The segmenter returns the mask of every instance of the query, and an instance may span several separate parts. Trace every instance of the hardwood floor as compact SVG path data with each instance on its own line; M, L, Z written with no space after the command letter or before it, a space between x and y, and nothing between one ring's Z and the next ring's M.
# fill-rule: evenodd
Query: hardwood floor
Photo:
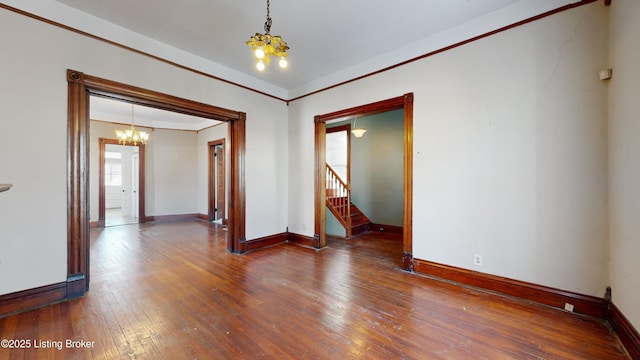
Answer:
M289 244L276 246L242 255L233 255L226 251L225 230L200 220L174 223L140 224L92 230L91 269L91 289L85 298L0 319L0 339L31 340L31 349L0 349L0 359L388 359L629 359L608 325L601 321L400 271L401 237L376 233L363 235L351 241L331 241L328 248L320 251ZM67 340L89 342L90 348L67 349Z
M112 226L116 226L130 224L134 224L139 222L139 218L128 215L128 216L123 215L122 208L115 208L111 209L105 209L105 226L107 227Z

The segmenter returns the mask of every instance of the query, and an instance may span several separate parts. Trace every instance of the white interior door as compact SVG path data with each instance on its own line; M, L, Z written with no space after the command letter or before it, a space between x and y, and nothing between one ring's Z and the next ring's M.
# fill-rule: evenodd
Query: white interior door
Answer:
M131 211L132 217L137 218L139 217L139 154L140 153L136 152L132 154L131 185L132 192L131 193Z
M131 178L132 176L131 153L127 147L123 147L122 186L121 206L121 210L122 216L127 217L132 216L131 209L132 180Z

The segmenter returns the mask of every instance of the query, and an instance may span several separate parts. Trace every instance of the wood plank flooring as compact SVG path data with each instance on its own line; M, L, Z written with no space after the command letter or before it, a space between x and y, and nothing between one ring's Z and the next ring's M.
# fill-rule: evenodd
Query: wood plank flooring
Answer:
M91 269L91 289L85 298L0 319L0 339L32 340L31 349L0 349L0 359L452 359L629 359L608 325L601 321L400 271L401 237L376 233L363 235L351 241L332 241L326 249L320 251L289 244L276 246L242 255L229 254L226 250L226 233L222 228L200 221L131 225L92 230ZM88 342L90 348L68 349L67 340ZM33 349L35 342L54 347ZM62 351L55 348L61 342Z

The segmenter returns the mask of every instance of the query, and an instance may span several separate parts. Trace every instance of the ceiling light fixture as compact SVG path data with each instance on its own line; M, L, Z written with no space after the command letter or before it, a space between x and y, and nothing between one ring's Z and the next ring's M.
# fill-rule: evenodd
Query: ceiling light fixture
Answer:
M356 138L358 138L362 137L367 130L364 128L357 128L357 118L354 118L354 126L352 130L351 131Z
M134 106L132 103L131 110L131 128L126 130L116 130L116 136L120 145L131 145L136 146L140 143L145 145L150 137L148 133L144 131L137 131L134 126Z
M280 58L279 65L282 69L288 66L287 58L288 56L287 51L289 48L286 42L282 40L281 36L271 36L270 32L272 21L270 14L270 1L267 0L267 17L264 26L265 34L256 33L246 44L251 48L257 61L256 67L259 71L263 71L266 66L270 64L272 55Z

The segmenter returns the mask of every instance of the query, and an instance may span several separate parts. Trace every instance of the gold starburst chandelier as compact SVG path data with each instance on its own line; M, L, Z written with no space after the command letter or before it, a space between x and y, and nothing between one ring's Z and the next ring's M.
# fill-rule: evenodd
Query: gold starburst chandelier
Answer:
M259 71L263 71L267 65L269 65L271 61L271 56L280 57L279 66L285 69L288 65L287 58L288 56L287 51L289 48L286 42L282 40L281 36L274 36L270 35L272 20L270 16L270 1L267 0L267 17L264 26L265 34L256 33L246 44L251 48L257 61L256 67Z
M131 110L131 125L130 129L124 130L116 130L116 136L120 145L130 145L137 146L139 142L140 144L145 145L150 137L148 132L142 131L137 131L134 126L134 106L132 103Z

